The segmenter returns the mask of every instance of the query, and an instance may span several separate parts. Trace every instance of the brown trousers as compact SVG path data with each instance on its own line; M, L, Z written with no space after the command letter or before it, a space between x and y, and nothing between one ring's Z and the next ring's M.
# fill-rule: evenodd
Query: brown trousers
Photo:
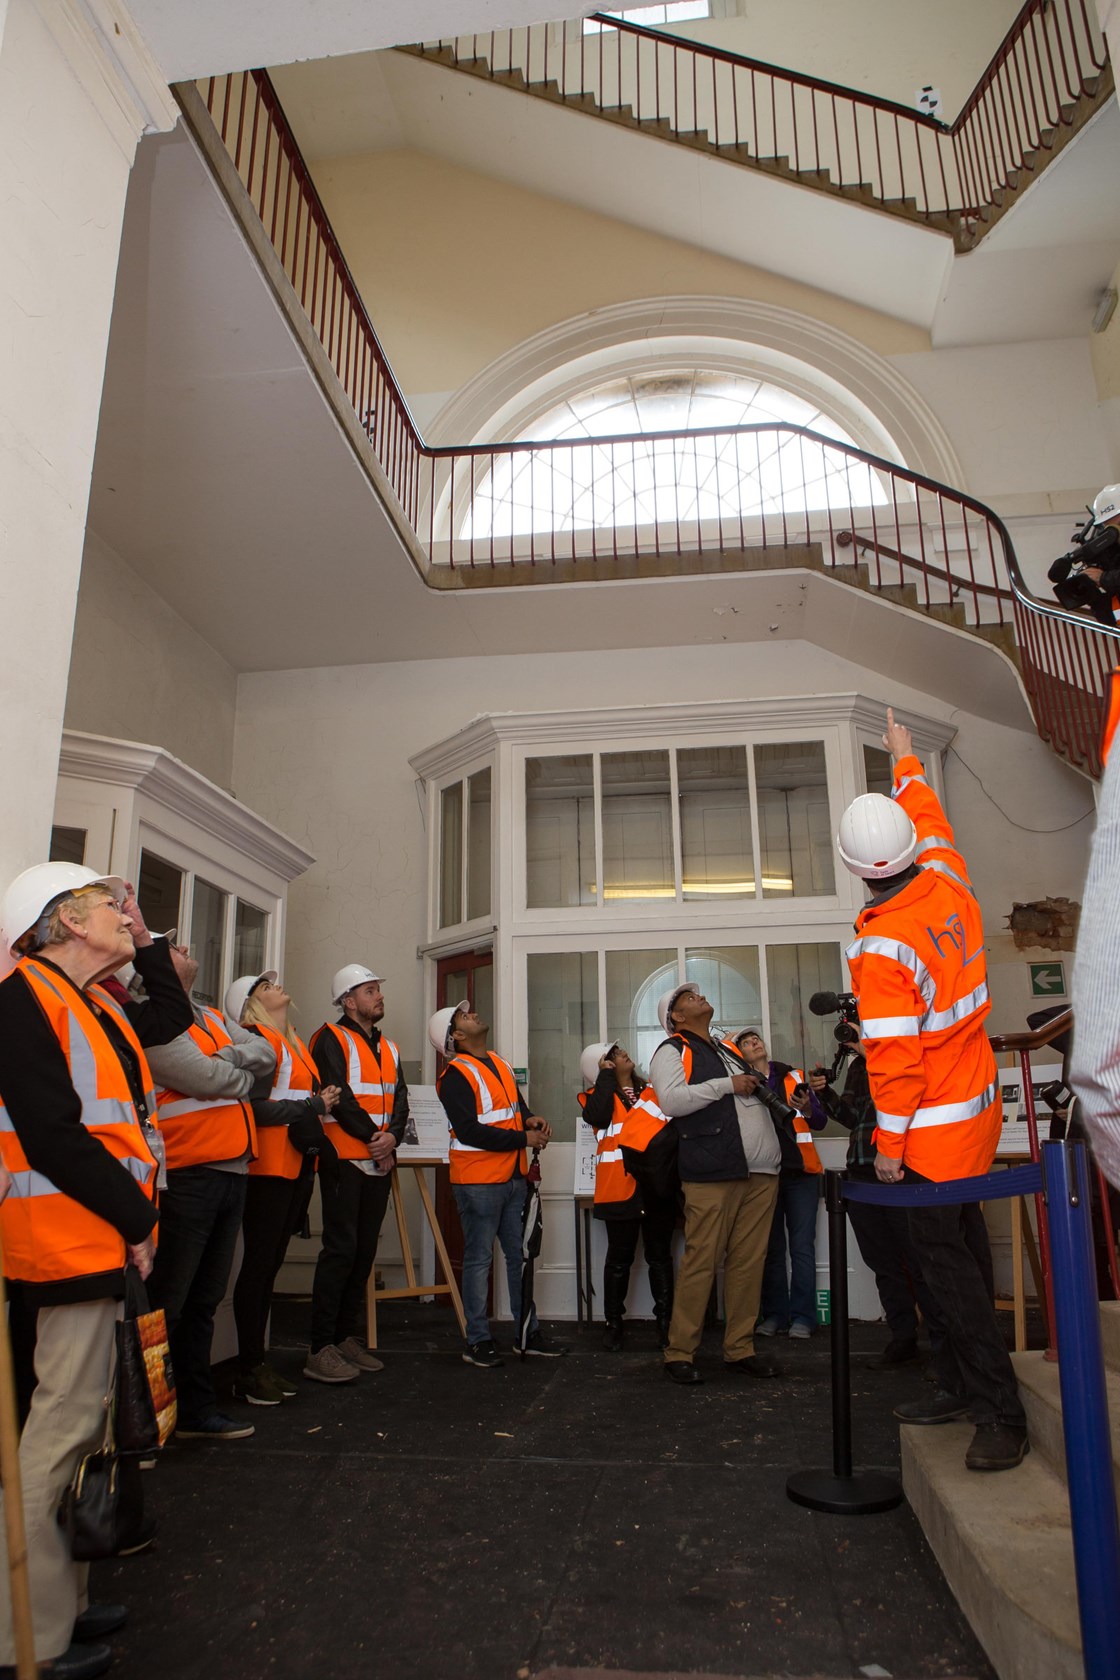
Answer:
M757 1174L745 1179L708 1183L685 1182L685 1250L676 1281L673 1313L665 1362L691 1362L700 1341L712 1285L721 1260L724 1266L724 1359L731 1362L754 1354L753 1330L758 1316L762 1275L778 1188L778 1176Z

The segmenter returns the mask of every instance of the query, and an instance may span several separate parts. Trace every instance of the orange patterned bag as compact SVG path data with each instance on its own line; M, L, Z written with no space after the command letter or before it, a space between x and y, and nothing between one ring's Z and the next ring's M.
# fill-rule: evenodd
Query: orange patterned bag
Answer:
M165 1445L176 1427L176 1393L164 1310L150 1310L144 1285L135 1267L125 1268L125 1315L116 1328L117 1358L115 1393L115 1441L117 1453L149 1453Z

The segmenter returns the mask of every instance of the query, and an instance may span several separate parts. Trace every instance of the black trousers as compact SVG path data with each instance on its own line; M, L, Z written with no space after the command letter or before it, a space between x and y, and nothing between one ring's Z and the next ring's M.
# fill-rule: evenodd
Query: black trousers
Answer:
M283 1263L292 1233L297 1227L309 1193L309 1180L314 1176L306 1170L295 1179L251 1174L248 1178L242 1228L244 1248L243 1258L232 1298L242 1370L247 1373L262 1363L265 1357L265 1336L276 1277Z
M918 1326L915 1306L919 1307L929 1330L932 1348L936 1351L945 1335L944 1316L923 1277L919 1260L910 1235L907 1209L849 1201L847 1210L861 1256L874 1275L878 1293L893 1341L910 1341L916 1338Z
M323 1245L317 1262L313 1286L310 1345L312 1354L353 1334L365 1339L365 1293L390 1192L391 1175L367 1175L352 1161L340 1160L335 1167L319 1172L323 1214Z
M924 1278L944 1317L946 1335L942 1348L934 1350L933 1369L939 1387L968 1401L974 1423L997 1423L1023 1428L1026 1416L1018 1396L1016 1377L995 1313L993 1269L986 1225L978 1204L908 1209L909 1231ZM919 1179L919 1175L907 1173L908 1180Z
M623 1218L611 1218L604 1220L607 1236L606 1266L631 1266L636 1256L638 1237L642 1236L646 1265L671 1262L671 1245L677 1217L677 1201L674 1197L671 1201L649 1203L643 1213Z
M184 1427L200 1422L218 1410L210 1362L215 1312L226 1293L244 1207L247 1175L203 1166L171 1170L167 1187L160 1197L159 1243L148 1287L149 1300L166 1311L171 1355L176 1379L180 1422Z

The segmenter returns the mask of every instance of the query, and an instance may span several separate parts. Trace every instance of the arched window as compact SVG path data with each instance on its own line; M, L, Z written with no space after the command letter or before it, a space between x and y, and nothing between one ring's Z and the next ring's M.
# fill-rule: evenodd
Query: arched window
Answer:
M463 536L503 538L533 531L566 531L608 526L632 528L735 521L871 506L886 500L876 472L847 452L859 446L835 418L806 398L753 375L700 368L614 376L553 406L522 431L520 441L543 446L497 456L484 480L476 485L462 531ZM835 446L782 428L804 428L835 441Z

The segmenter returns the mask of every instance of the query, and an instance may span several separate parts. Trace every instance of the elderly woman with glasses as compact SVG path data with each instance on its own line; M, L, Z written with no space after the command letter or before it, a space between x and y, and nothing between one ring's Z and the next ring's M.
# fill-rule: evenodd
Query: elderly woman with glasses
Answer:
M253 1405L270 1406L295 1396L298 1388L265 1359L265 1337L274 1286L292 1235L302 1224L308 1207L319 1152L332 1150L323 1133L322 1118L332 1112L340 1095L339 1086L321 1086L313 1056L289 1022L291 998L274 970L235 979L225 995L226 1018L262 1036L276 1054L275 1072L259 1079L250 1096L257 1128L258 1155L250 1164L242 1232L245 1252L232 1299L239 1344L240 1372L234 1383L233 1394Z
M48 863L27 870L10 885L0 902L0 957L15 967L0 984L0 1160L12 1183L0 1211L5 1275L38 1312L34 1395L19 1447L36 1657L59 1680L93 1680L112 1660L109 1646L96 1642L124 1622L124 1607L86 1604L87 1566L74 1563L56 1510L82 1456L102 1439L126 1263L148 1277L153 1259L158 1146L152 1078L144 1048L174 1038L191 1026L190 1010L163 940L152 943L130 885L73 864ZM125 1005L100 984L132 959L146 985L148 1001ZM0 1594L0 1666L15 1660L9 1594Z

